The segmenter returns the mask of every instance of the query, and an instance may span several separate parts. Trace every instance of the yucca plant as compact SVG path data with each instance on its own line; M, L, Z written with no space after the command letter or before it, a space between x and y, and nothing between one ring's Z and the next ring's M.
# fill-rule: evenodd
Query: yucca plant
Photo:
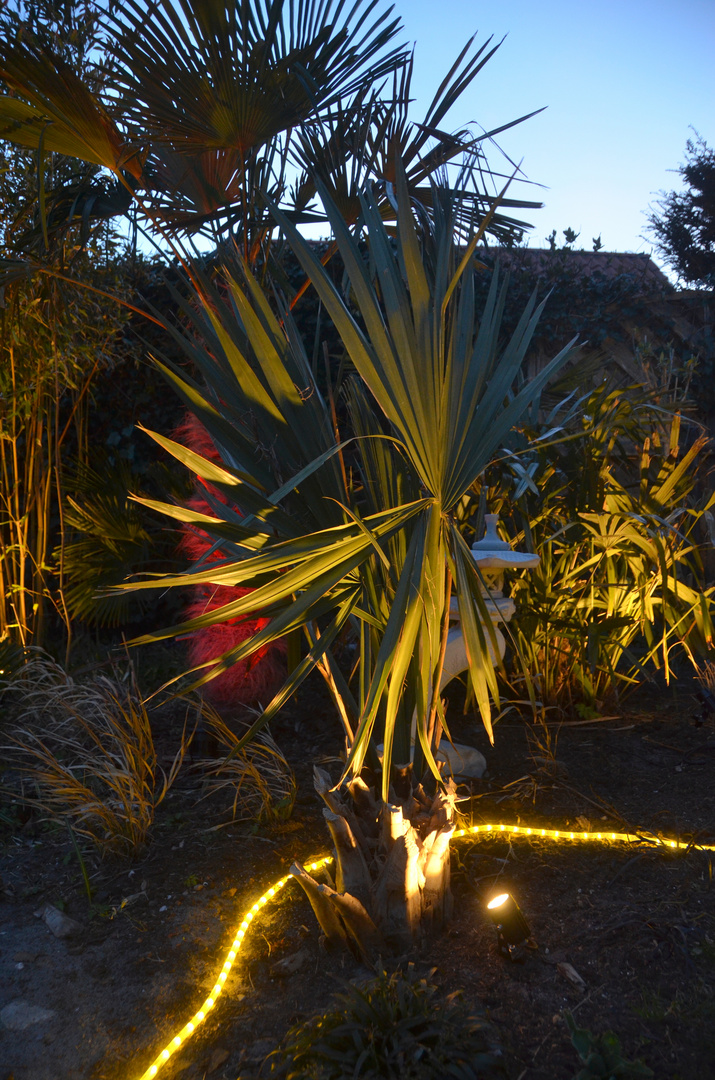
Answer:
M420 929L422 915L439 925L448 906L448 853L455 799L442 783L433 798L409 780L427 769L440 778L434 756L444 721L438 692L454 588L470 661L470 679L487 732L492 736L490 695L499 694L487 643L489 627L476 566L458 528L456 509L522 413L569 354L568 347L517 393L513 388L541 310L533 296L510 340L503 345L498 336L506 285L495 276L481 320L474 307L474 252L480 233L462 250L454 240L454 205L449 193L434 191L435 214L415 217L403 171L399 173L397 242L390 239L370 188L363 197L370 263L326 195L325 202L359 313L356 319L308 245L278 209L273 210L341 336L361 383L352 405L359 433L342 444L287 311L279 323L245 264L239 281L226 270L227 303L203 288L193 324L204 336L181 339L207 383L202 387L165 363L163 370L210 433L225 465L220 467L156 434L153 438L224 494L232 506L215 501L213 517L158 503L150 504L179 520L192 522L213 537L224 558L192 573L134 584L133 589L178 586L191 582L253 586L255 591L189 622L137 640L137 644L260 612L269 621L263 630L221 656L196 686L265 644L301 627L305 629L309 650L242 742L260 730L313 667L322 667L338 706L347 745L345 769L337 787L322 775L317 776L339 853L337 890L352 897L347 909L336 892L327 896L299 870L331 939L350 937L366 951L381 937L376 922L397 939L412 938ZM356 691L352 692L329 650L346 627L354 626L360 643ZM378 742L383 746L377 801L361 776L366 762L378 773ZM362 824L344 802L350 792L364 812ZM364 474L359 484L347 450ZM371 892L369 861L379 879ZM384 843L390 855L372 859ZM410 761L413 714L415 751Z

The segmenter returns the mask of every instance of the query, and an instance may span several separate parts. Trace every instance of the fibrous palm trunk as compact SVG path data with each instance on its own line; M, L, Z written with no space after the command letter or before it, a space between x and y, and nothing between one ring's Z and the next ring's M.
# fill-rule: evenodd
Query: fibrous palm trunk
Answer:
M389 803L380 804L364 780L357 778L335 788L324 770L314 768L315 787L326 805L323 812L333 841L335 856L335 880L332 884L319 883L297 862L290 871L303 887L328 943L347 947L366 958L373 959L387 949L407 949L425 934L440 929L451 915L452 899L450 888L450 840L454 831L455 786L451 779L430 798L420 784L413 786L410 769L393 769L394 777Z

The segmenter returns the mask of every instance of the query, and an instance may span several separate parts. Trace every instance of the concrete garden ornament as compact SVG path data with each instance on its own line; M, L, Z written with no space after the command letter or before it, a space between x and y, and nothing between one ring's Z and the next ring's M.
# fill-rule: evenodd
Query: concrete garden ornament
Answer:
M484 582L481 589L494 629L494 635L500 659L504 657L506 646L499 624L508 624L515 611L513 599L502 594L504 571L508 569L534 568L539 564L540 555L513 550L509 543L499 538L497 531L498 515L488 513L485 517L486 530L484 537L470 548ZM461 628L456 597L452 598L450 608L451 627L448 634L443 671L440 683L440 691L455 677L468 669L469 665L464 637ZM487 762L482 754L474 748L458 744L453 745L445 741L440 747L436 758L447 763L447 773L451 772L457 780L482 777ZM491 640L489 636L487 640L492 659L496 660Z

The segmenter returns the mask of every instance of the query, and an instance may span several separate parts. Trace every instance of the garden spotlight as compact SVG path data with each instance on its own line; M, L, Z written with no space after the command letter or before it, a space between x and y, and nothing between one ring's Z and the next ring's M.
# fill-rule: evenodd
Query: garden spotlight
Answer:
M497 930L497 946L499 953L513 961L523 960L523 952L522 947L531 937L530 929L522 912L513 897L508 893L503 893L491 899L487 905L488 913Z

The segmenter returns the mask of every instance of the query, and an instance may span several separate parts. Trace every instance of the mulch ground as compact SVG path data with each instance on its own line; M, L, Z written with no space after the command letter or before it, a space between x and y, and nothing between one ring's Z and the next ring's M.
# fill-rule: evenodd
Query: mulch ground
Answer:
M188 773L158 810L151 846L134 862L87 859L94 893L90 908L77 861L66 834L29 818L23 825L5 809L0 866L0 1009L17 1000L51 1011L49 1018L22 1031L0 1031L0 1080L136 1080L213 987L243 911L297 858L305 861L328 848L321 811L310 784L311 765L336 753L336 728L330 704L317 689L290 705L272 731L297 772L300 792L293 819L273 830L237 825L215 830L217 805L203 800ZM511 1080L570 1080L581 1067L564 1022L566 1010L595 1034L613 1030L622 1042L624 1058L643 1060L659 1079L688 1080L715 1075L715 897L710 856L696 851L672 852L641 845L569 843L495 837L457 842L453 856L454 917L447 932L398 962L412 961L446 993L459 989L470 1006L487 1012L499 1036ZM537 748L524 721L504 718L491 749L476 722L452 705L454 737L478 746L486 754L489 772L464 807L473 822L500 821L599 831L643 830L715 841L715 716L696 723L699 708L688 688L642 694L610 720L551 727L552 756ZM291 1025L327 1008L344 981L369 974L351 960L325 953L303 894L292 886L256 920L219 1003L200 1030L161 1072L169 1080L253 1080L270 1074L265 1059ZM494 931L484 916L484 901L496 889L514 891L536 940L523 965L506 962L494 950ZM55 939L35 913L47 902L60 906L84 928L67 941ZM295 973L278 978L273 965L300 953L302 960ZM156 739L171 742L171 715L160 722Z

